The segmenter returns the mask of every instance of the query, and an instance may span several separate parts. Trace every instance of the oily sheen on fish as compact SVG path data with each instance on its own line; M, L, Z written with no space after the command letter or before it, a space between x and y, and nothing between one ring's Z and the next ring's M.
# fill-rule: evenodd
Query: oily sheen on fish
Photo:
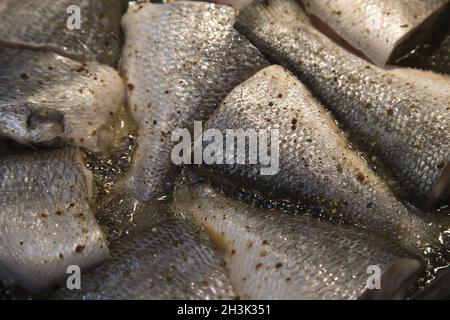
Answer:
M233 28L235 16L232 8L207 3L182 1L169 4L142 4L130 3L127 13L123 19L126 41L124 48L122 69L128 83L128 97L130 112L139 126L139 135L138 144L130 171L119 185L140 201L147 201L171 194L173 173L175 169L170 157L171 147L175 144L171 140L171 134L176 129L192 129L194 120L204 120L213 112L220 102L231 89L268 64L258 50Z
M228 129L279 131L279 172L269 175L261 175L261 169L267 167L260 162L256 165L244 164L227 164L227 159L223 159L224 164L204 165L203 167L220 173L231 179L236 184L261 191L268 195L294 199L300 199L312 205L324 208L329 216L339 217L349 223L362 226L373 232L399 239L408 247L425 249L429 245L436 245L440 247L440 231L437 224L429 224L410 212L395 198L386 185L375 175L362 158L349 148L348 142L337 126L333 118L312 95L306 87L292 74L281 66L274 65L263 69L231 92L207 123L206 129L217 129L224 133ZM238 140L234 140L231 144L236 145ZM266 142L259 140L259 145Z
M421 85L422 80L415 79L415 71L410 69L401 69L397 71L405 76L399 77L394 73L380 69L349 53L312 28L309 24L303 23L304 15L299 6L292 0L281 1L277 0L256 1L241 10L235 26L242 32L269 57L293 70L304 83L309 86L312 90L350 131L353 138L361 141L367 146L372 146L388 166L413 199L418 201L428 199L432 195L438 202L446 192L437 193L432 189L447 190L450 180L443 175L450 163L450 105L450 80L444 86L447 90L440 91Z
M116 71L110 67L93 63L83 64L51 52L41 52L25 49L0 49L0 136L7 137L21 143L35 145L43 144L47 145L54 144L59 140L94 151L98 151L105 148L109 140L108 135L102 134L102 129L108 125L119 108L123 107L125 91L122 80Z
M97 223L91 209L93 186L92 176L83 163L81 151L74 149L60 149L60 150L0 156L0 248L0 279L6 284L17 284L31 291L41 291L65 279L67 266L76 265L85 270L98 264L108 257L108 250L104 236Z
M203 299L230 299L234 298L232 286L225 273L222 260L211 244L206 234L188 221L171 219L155 225L140 233L122 238L120 242L111 249L112 258L101 266L83 276L81 290L68 290L64 288L57 291L51 298L56 299L81 299L85 300L122 299L138 300L143 299L180 299L184 300Z
M205 184L198 185L177 187L174 195L176 208L190 216L207 231L222 253L236 293L241 299L385 299L390 298L401 299L407 287L414 279L421 265L419 260L391 242L356 229L342 225L334 225L314 220L305 216L295 216L257 209L221 194ZM367 286L370 268L378 268L381 275L380 290L369 290Z
M66 56L85 61L96 61L110 65L116 65L120 55L121 45L120 40L121 36L120 21L124 6L122 0L42 0L38 1L30 0L3 0L0 4L0 47L26 47L57 52ZM74 23L74 19L80 19L80 28Z
M356 0L332 0L303 0L306 12L317 17L329 26L344 39L354 47L362 52L372 61L383 68L390 59L401 54L402 47L413 47L414 36L426 30L432 30L435 23L439 23L446 12L448 1L444 0Z

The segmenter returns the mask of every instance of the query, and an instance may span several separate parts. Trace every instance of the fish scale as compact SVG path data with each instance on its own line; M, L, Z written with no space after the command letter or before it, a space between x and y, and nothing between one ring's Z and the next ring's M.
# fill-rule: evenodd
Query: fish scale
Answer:
M73 149L62 149L44 152L6 155L0 157L0 233L0 279L9 285L17 284L31 291L39 292L59 283L66 277L66 270L69 265L77 265L85 271L98 264L108 257L109 253L105 238L96 221L91 209L93 181L89 171L84 166L81 150Z
M120 20L124 5L123 0L42 0L38 1L30 0L4 0L0 5L0 47L23 47L56 52L75 59L85 61L96 61L113 66L117 64L120 56L121 38ZM69 29L67 25L69 18L73 13L67 13L67 8L75 4L79 9L81 22L80 29Z
M439 226L439 222L430 223L429 219L423 220L418 216L410 212L397 200L383 181L375 175L362 158L349 148L349 143L337 126L334 119L293 74L281 66L273 65L262 70L232 91L207 123L206 129L217 129L224 133L226 129L267 130L269 133L276 129L279 133L279 171L273 175L260 175L262 164L202 165L202 169L212 176L218 173L230 179L237 185L262 191L266 195L303 201L311 205L323 208L329 217L339 217L346 222L360 226L400 241L413 250L424 250L431 245L441 251L449 250L441 246L439 237L450 224Z
M417 71L410 69L387 70L380 69L355 56L333 43L308 24L304 23L304 14L296 3L290 0L284 1L271 0L267 1L255 1L240 11L235 27L248 37L267 56L296 72L297 76L319 97L351 133L351 138L373 147L411 197L418 202L424 201L440 202L446 195L442 190L448 189L450 179L443 173L450 164L450 109L449 104L450 80L442 78L440 87L447 89L441 92L423 85L423 79L417 79Z
M351 227L320 222L309 217L280 214L265 210L257 209L221 194L208 185L191 178L191 182L178 185L175 191L175 208L192 218L208 232L216 245L220 248L237 295L242 299L381 299L391 298L401 299L406 289L420 269L421 262L394 243ZM381 273L381 290L367 290L368 266L379 266Z
M58 144L60 140L73 145L87 148L92 151L104 150L111 140L107 135L102 135L103 129L112 122L113 117L124 104L125 96L125 90L122 80L117 72L110 67L93 62L84 64L51 52L42 52L25 49L0 49L0 135L14 140L20 143L32 145L47 145Z
M97 299L179 299L183 300L204 299L234 299L233 289L223 267L223 261L213 247L209 239L205 234L189 221L170 219L154 225L139 233L122 238L120 243L112 246L111 251L112 259L83 277L81 290L69 290L62 288L50 297L56 299L80 299L84 300Z
M267 62L257 49L233 28L235 16L234 10L228 7L205 3L184 1L167 4L158 4L146 3L142 4L130 3L127 13L123 19L126 41L123 54L122 70L127 79L129 108L133 117L139 126L139 135L138 144L129 174L118 184L140 201L147 201L170 195L172 186L171 176L177 171L170 158L172 145L171 134L177 128L193 129L193 120L205 120L216 108L220 102L231 89L265 66Z
M349 43L362 52L377 65L383 67L390 61L401 55L401 51L412 45L415 35L420 33L421 29L433 30L434 24L438 24L445 13L448 1L444 0L389 0L385 1L375 0L354 0L350 2L346 0L304 0L304 6L307 13L316 16L329 26Z

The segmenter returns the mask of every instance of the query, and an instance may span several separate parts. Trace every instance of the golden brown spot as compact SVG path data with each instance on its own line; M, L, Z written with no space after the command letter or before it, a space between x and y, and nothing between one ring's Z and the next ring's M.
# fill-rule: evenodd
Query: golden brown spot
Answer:
M365 181L365 177L363 173L359 172L358 171L356 178L357 176L357 180L362 183Z
M77 245L76 249L75 247L75 252L80 253L85 249L85 246L83 245Z
M85 213L77 213L76 215L75 213L75 218L80 219L78 220L85 221L86 219L86 218L84 214Z

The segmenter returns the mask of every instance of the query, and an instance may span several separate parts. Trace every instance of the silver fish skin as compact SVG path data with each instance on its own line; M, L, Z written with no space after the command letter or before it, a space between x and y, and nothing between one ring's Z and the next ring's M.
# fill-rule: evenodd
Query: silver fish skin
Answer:
M125 94L124 84L117 71L109 67L95 63L84 64L58 55L50 52L40 52L24 49L0 49L0 135L14 140L20 143L32 145L50 145L56 141L61 140L72 145L86 148L92 151L99 151L105 149L110 142L109 135L104 133L114 114L124 106Z
M188 300L207 299L231 299L235 296L230 282L225 273L223 260L213 247L207 235L190 222L179 219L173 219L157 224L141 233L123 238L118 245L112 246L111 251L112 258L107 262L91 272L84 275L81 290L69 290L62 288L52 295L51 299L77 299L81 300L128 299L134 300L149 299L184 299Z
M224 133L226 129L263 130L269 133L277 129L279 133L279 171L273 175L261 175L262 170L265 166L260 161L257 165L227 164L226 158L223 165L203 165L204 169L208 169L220 173L237 184L249 188L256 189L268 195L300 200L317 207L324 208L330 217L338 217L348 223L360 226L400 241L413 250L424 249L431 244L441 248L440 238L441 232L437 223L432 224L409 212L394 196L383 181L372 171L361 157L349 148L349 143L337 126L334 119L293 74L281 66L273 65L262 70L232 91L206 124L206 129L217 129ZM233 143L236 149L236 139Z
M0 156L0 248L0 278L6 285L17 284L26 289L35 292L43 291L65 279L68 265L77 265L84 270L93 267L105 260L109 254L105 238L96 221L91 208L92 203L93 181L91 174L84 165L81 151L74 149L60 149L55 151L46 151L4 156Z
M422 81L414 78L416 70L400 68L397 72L405 75L399 78L396 74L376 67L346 51L304 22L305 15L293 0L282 1L276 0L261 1L257 0L240 11L235 27L248 37L265 54L281 64L291 69L335 115L351 133L353 138L373 147L379 157L384 161L400 183L417 202L427 200L436 188L440 190L449 189L450 179L441 179L446 167L450 167L450 79L447 79L446 90L439 92L432 88L423 86ZM432 196L439 199L444 193ZM411 80L405 82L405 77Z
M83 61L95 61L112 66L116 65L120 57L121 49L121 30L120 21L125 6L121 0L44 0L40 1L26 0L5 0L0 2L0 47L24 47L56 52L68 57ZM72 26L73 18L77 18L77 11L70 10L74 5L78 7L81 20L80 29L72 29L67 26Z
M209 185L197 183L193 186L177 186L174 197L176 209L190 216L207 231L222 253L236 293L242 299L371 299L402 298L406 289L420 269L421 264L419 260L391 242L357 229L342 225L334 225L307 217L282 214L255 208L228 197L214 190ZM381 290L367 290L368 267L374 265L379 266L381 273Z
M132 167L127 175L118 185L140 201L148 201L171 195L172 178L176 169L171 159L171 150L175 142L171 141L171 133L178 128L192 129L194 120L205 120L216 108L230 90L268 64L266 60L253 45L233 28L235 17L234 10L229 7L200 2L182 1L168 4L131 3L123 19L126 41L124 48L122 70L128 82L128 98L130 111L139 127L138 146L133 159Z
M384 67L390 60L395 59L395 55L402 55L398 51L403 47L412 46L408 42L413 41L415 34L426 28L431 29L434 23L438 23L447 10L448 1L444 0L356 0L335 0L331 1L323 0L304 0L304 6L307 13L315 16L332 28L335 32L354 47L362 52L372 61L380 67Z

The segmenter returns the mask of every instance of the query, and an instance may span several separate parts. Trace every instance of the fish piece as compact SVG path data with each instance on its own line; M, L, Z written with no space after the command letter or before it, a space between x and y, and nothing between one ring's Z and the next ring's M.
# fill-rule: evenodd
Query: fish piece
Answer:
M220 102L231 89L268 64L258 50L233 28L235 17L234 10L228 7L200 2L176 2L171 4L131 3L123 20L126 39L123 56L123 70L128 82L128 100L131 113L139 127L138 145L129 174L118 184L119 194L124 194L123 190L142 202L169 196L173 187L172 178L176 169L171 159L171 150L175 142L171 141L171 133L178 128L192 129L194 120L204 120L214 111Z
M449 189L450 179L440 181L441 176L450 165L450 78L447 82L446 90L442 92L420 85L414 81L415 70L401 69L398 73L403 73L404 77L398 77L390 72L376 67L342 49L309 25L304 23L304 14L296 3L291 0L281 1L277 0L257 1L241 10L235 26L243 33L268 56L283 65L293 70L302 81L311 88L314 94L319 97L351 133L352 137L373 149L389 168L403 187L417 203L428 199L435 186L439 189ZM441 201L443 193L437 196ZM405 82L406 77L412 80Z
M379 66L383 67L392 59L401 55L402 50L415 44L415 36L422 33L428 29L433 29L433 25L438 23L447 12L448 0L400 0L396 1L388 0L383 1L377 0L359 0L355 1L341 0L328 1L324 0L304 0L304 6L307 13L315 16L332 28L335 32L354 47L362 52L372 61Z
M204 227L223 254L236 294L243 299L401 299L406 289L414 279L421 266L421 261L393 243L360 230L342 225L334 225L307 217L282 214L255 208L228 197L214 190L209 185L197 183L193 186L177 186L175 193L175 208L193 217L196 222ZM369 290L367 286L369 275L368 270L374 266L381 271L380 290Z
M30 153L0 156L0 248L0 278L7 286L15 283L31 291L41 291L63 280L66 276L66 268L71 265L76 265L83 269L87 269L98 264L108 257L109 253L104 236L97 223L91 209L93 186L92 175L84 165L81 151L74 149L61 149L53 151L44 151L40 153Z
M23 49L0 49L0 136L8 137L20 143L35 145L43 144L49 145L59 140L95 151L104 150L109 143L110 136L102 132L112 120L113 116L124 104L125 92L123 81L115 70L107 66L91 63L83 64L51 52L39 52Z
M123 0L43 0L39 1L27 0L5 0L0 3L0 47L24 47L56 52L68 57L83 61L95 61L113 66L117 64L121 52L121 28L120 23L124 5ZM77 26L76 21L79 17L81 25Z
M339 217L346 222L364 227L374 232L381 233L399 240L409 247L425 249L429 245L440 247L440 231L437 224L429 224L408 211L393 195L384 182L377 177L360 156L350 149L348 142L337 126L333 118L294 75L282 67L275 65L262 70L232 91L207 123L206 129L217 129L224 133L224 140L227 144L225 130L234 129L265 131L270 136L273 130L278 130L279 157L279 171L268 175L261 174L263 168L268 166L260 162L255 165L233 163L229 165L225 155L222 163L203 167L220 173L231 179L235 184L255 189L268 195L301 200L311 205L323 208L329 216ZM237 138L231 141L237 151ZM260 138L259 145L266 142ZM265 152L259 147L259 153Z
M83 276L82 290L74 290L60 289L50 298L55 299L81 299L85 300L122 299L138 300L143 299L232 299L234 295L230 282L225 273L223 261L213 247L208 237L200 230L190 222L177 219L170 219L153 226L142 232L122 238L118 245L111 248L111 260Z

